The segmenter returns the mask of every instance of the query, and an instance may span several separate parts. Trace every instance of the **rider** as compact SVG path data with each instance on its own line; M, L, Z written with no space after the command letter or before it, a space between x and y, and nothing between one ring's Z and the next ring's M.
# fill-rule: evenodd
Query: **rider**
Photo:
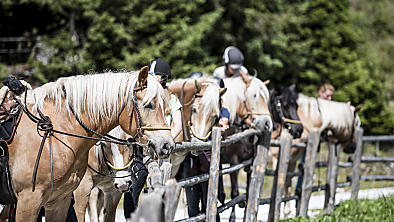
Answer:
M335 90L334 86L329 83L326 83L322 85L321 86L318 92L318 97L323 99L330 100L331 100Z
M222 57L224 65L215 69L213 76L221 78L221 79L231 77L235 77L240 76L240 72L241 72L247 75L248 71L243 65L244 59L243 53L237 48L233 46L230 46L226 48Z
M142 168L145 170L139 170L137 174L137 180L130 189L130 192L125 193L124 198L124 215L126 219L131 217L131 213L137 208L139 196L143 188L148 175L148 173L144 165L137 163L137 168ZM171 135L174 140L180 133L182 129L181 114L180 109L182 106L178 99L174 94L170 94L170 100L169 98L170 108L170 113L165 116L168 124L171 128ZM166 82L167 84L167 80L171 78L171 72L170 65L165 61L159 58L151 61L148 65L150 74L154 74L162 85L164 89L167 89Z

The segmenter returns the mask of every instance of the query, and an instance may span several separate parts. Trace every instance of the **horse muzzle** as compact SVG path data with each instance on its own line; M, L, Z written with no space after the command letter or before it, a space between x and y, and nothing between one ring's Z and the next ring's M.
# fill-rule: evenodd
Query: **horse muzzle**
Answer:
M272 121L270 117L264 116L260 117L258 115L255 119L254 117L253 123L256 127L258 130L267 132L271 132L273 127Z
M175 144L173 140L164 140L159 137L159 138L152 139L148 141L148 146L150 149L152 151L156 154L152 156L154 159L161 158L165 158L169 157L169 156L175 147Z

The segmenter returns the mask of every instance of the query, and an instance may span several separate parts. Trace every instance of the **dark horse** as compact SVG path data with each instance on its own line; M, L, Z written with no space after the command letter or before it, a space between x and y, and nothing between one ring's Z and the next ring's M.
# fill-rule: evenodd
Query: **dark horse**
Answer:
M291 87L270 90L270 96L269 105L271 116L273 121L274 129L275 129L283 125L290 130L289 131L294 138L298 138L301 136L303 129L302 125L297 123L292 123L288 120L299 120L297 113L297 102L298 95L295 89L295 85L289 86ZM254 157L257 140L257 136L250 136L244 138L239 142L229 146L225 147L222 153L221 158L222 163L228 163L231 165L235 165ZM238 171L230 174L231 182L231 198L233 199L239 195L238 184ZM232 127L225 132L225 137L241 131L248 127L247 124L234 124ZM250 167L246 167L245 170L247 174L247 184L248 186L251 173ZM235 221L236 218L235 213L235 207L233 207L230 217L230 221ZM245 206L245 202L240 202L241 207Z

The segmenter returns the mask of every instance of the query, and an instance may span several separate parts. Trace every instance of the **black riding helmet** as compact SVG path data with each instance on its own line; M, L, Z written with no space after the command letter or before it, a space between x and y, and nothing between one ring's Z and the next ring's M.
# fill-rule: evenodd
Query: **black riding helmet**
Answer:
M171 78L171 69L169 64L165 61L159 58L153 60L148 64L149 72L150 73L161 76L161 84L162 84L164 88L167 81L167 80Z
M233 46L230 46L225 49L225 50L222 58L225 64L231 65L230 66L231 68L236 69L240 69L243 64L244 60L244 57L242 52L237 48Z

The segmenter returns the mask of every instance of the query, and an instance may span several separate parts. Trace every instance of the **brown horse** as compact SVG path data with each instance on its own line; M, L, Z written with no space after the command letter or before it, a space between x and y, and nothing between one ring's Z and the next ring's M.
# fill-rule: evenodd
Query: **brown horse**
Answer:
M85 213L88 205L90 210L88 211L90 220L93 221L98 221L99 215L102 209L97 207L97 203L99 200L91 196L92 190L96 188L103 193L104 221L115 221L116 209L123 192L127 191L132 181L131 180L129 169L133 152L131 147L125 146L120 147L120 145L112 143L104 143L102 142L95 145L89 152L89 164L94 170L88 169L80 184L74 193L75 199L75 203L74 207L77 215L78 221L82 222L85 221ZM115 137L125 139L129 136L119 127L117 127L108 134ZM95 170L99 173L93 171Z
M191 79L179 79L170 83L168 89L177 96L183 106L184 129L175 140L177 142L186 141L192 137L204 140L208 138L212 128L216 122L218 117L219 117L221 96L226 92L226 88L221 88L217 85L216 80L206 77ZM172 177L175 176L178 171L180 165L183 161L185 159L186 153L174 153L171 155L172 171Z
M16 221L28 221L35 222L41 206L46 208L46 221L64 221L70 204L71 194L77 187L85 174L88 161L89 151L96 141L70 136L58 132L60 131L85 136L93 136L92 129L103 136L119 124L128 135L141 135L137 140L150 149L149 153L159 157L166 157L174 146L169 130L155 130L159 129L169 129L163 114L168 110L168 103L164 95L164 91L160 84L155 77L148 75L148 67L143 67L140 72L124 73L110 73L62 78L27 93L28 100L25 106L36 115L39 110L50 118L53 128L58 131L53 133L52 141L49 140L45 141L36 179L35 191L33 193L32 173L42 138L37 132L37 124L30 120L27 115L23 115L13 142L9 147L9 162L13 188L18 201L16 211ZM51 186L51 158L53 161L53 189ZM77 121L77 117L84 123L85 127ZM53 154L52 159L49 153L53 148ZM50 142L52 142L52 149L50 147Z
M360 126L360 120L357 114L359 107L355 108L348 103L339 102L306 96L299 93L297 101L298 106L297 113L301 121L304 128L301 138L294 142L306 142L311 131L316 130L321 133L327 130L330 130L337 143L340 143L342 147L346 147L351 143L355 142L353 136L353 132L355 128ZM296 164L305 150L300 148L291 148L288 168L288 172L294 172L296 168ZM273 169L276 169L277 161L277 157L280 150L276 147L271 147L270 151L272 158ZM292 193L291 180L287 178L286 183L285 196L288 196ZM285 214L290 213L289 205L285 202Z

